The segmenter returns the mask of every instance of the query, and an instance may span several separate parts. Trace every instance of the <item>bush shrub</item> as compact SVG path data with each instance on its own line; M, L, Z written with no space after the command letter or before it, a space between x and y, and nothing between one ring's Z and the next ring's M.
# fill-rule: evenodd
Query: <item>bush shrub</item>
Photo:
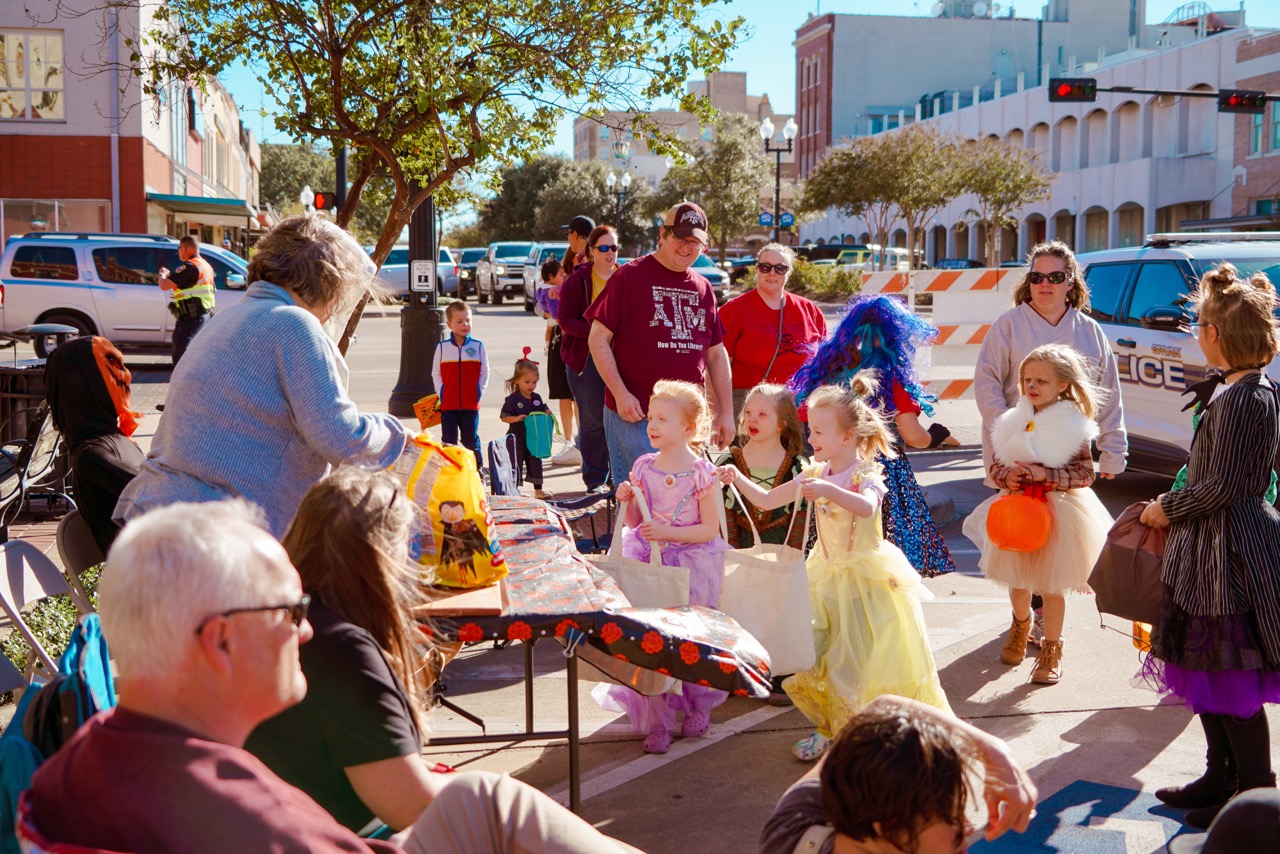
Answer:
M788 282L788 290L815 300L833 302L844 302L861 290L862 269L827 265L818 265L800 262L795 267ZM754 282L754 272L750 276Z
M52 658L56 659L64 652L79 615L78 609L67 594L47 598L38 603L25 615L24 620L42 645ZM15 629L0 644L0 651L21 671L25 668L30 647L23 635ZM99 565L88 570L80 576L92 606L97 607L97 589L103 565ZM4 695L0 701L8 702L11 695Z

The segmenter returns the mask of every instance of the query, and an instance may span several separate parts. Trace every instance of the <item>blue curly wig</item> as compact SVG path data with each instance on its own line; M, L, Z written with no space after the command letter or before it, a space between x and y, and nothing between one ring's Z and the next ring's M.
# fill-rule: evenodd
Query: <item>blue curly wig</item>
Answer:
M931 344L938 334L937 329L908 310L900 298L888 294L855 295L847 307L847 313L833 333L816 349L788 384L799 406L819 386L847 382L858 370L873 369L879 372L880 382L877 391L867 402L882 411L893 412L890 380L895 381L920 405L925 415L932 415L936 396L925 393L915 371L914 358L918 347Z

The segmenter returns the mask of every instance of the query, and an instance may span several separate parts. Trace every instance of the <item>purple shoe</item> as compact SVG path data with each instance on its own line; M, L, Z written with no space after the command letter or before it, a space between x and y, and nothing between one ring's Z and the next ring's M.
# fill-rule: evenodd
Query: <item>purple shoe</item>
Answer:
M643 744L644 753L659 754L666 754L669 750L672 739L672 735L670 731L665 728L660 727L650 731L647 736Z
M682 735L685 737L699 737L703 736L707 733L710 722L709 714L702 712L690 712L686 714L682 723Z

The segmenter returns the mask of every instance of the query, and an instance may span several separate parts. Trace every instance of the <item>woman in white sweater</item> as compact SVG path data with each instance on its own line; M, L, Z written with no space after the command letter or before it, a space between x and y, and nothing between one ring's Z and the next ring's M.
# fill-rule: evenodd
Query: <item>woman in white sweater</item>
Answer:
M1018 367L1029 352L1045 344L1065 344L1085 356L1091 369L1094 383L1110 393L1097 418L1100 434L1095 442L1100 453L1100 476L1108 480L1124 470L1127 447L1117 362L1100 325L1086 314L1089 308L1089 292L1071 248L1058 240L1038 245L1031 251L1029 272L1014 293L1014 307L996 319L982 344L975 369L974 392L983 421L983 448L984 466L991 464L990 428L995 419L1018 402Z
M1099 454L1099 478L1111 479L1124 470L1127 446L1117 362L1100 325L1087 315L1090 293L1072 249L1059 240L1036 245L1030 254L1028 272L1013 294L1014 307L997 318L982 343L975 369L974 392L983 421L982 442L984 470L989 472L993 457L990 431L996 418L1017 404L1019 396L1019 364L1033 349L1048 344L1065 344L1083 355L1088 362L1093 383L1109 393L1096 418L1099 434L1095 441ZM1041 616L1043 604L1038 593L1033 597L1034 624L1028 628L1031 643L1038 645L1043 635ZM998 488L988 477L987 486Z

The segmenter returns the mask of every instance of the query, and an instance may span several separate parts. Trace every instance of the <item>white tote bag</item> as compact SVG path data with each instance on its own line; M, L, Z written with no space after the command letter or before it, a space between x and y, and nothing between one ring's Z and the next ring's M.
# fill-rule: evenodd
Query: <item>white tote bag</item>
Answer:
M789 546L762 542L751 515L746 513L754 540L752 548L725 551L725 567L719 609L730 616L759 641L769 654L772 672L776 675L792 674L811 668L816 660L811 607L804 552ZM798 482L796 501L786 540L790 539L791 528L796 522L800 499ZM718 503L722 531L727 532L724 502ZM743 508L747 504L731 483L729 488ZM810 523L812 505L808 504L804 522L806 531Z
M589 561L612 578L634 608L667 608L687 606L689 602L689 570L684 567L670 567L662 565L660 544L651 542L650 557L648 563L622 556L621 550L624 510L620 506L613 536L607 554L603 556L586 556ZM651 519L647 504L640 492L636 490L635 499L645 522Z

